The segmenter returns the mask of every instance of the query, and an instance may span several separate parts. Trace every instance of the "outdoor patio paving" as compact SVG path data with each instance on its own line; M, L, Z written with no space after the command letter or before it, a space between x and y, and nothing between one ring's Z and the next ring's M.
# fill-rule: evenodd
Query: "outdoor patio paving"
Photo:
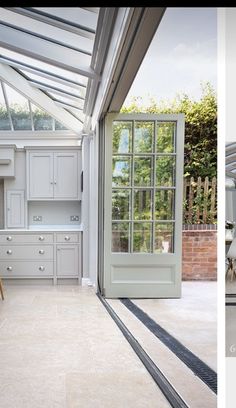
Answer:
M170 406L165 398L97 297L93 288L76 286L28 286L5 285L5 301L0 303L0 406L6 408L87 408L91 407L111 408L136 407L161 408ZM184 282L182 299L142 299L133 301L163 327L210 366L216 370L216 282ZM216 407L216 395L200 380L165 346L118 300L107 300L153 360L160 368L191 408L207 408Z

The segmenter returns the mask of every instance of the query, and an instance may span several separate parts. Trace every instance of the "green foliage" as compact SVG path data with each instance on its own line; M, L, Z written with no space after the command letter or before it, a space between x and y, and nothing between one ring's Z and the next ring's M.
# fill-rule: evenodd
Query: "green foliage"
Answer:
M217 101L216 94L212 86L208 82L202 86L202 95L200 101L192 100L187 94L178 94L174 100L170 101L162 101L159 103L152 98L150 100L149 106L143 107L142 97L134 98L128 107L123 107L121 113L183 113L185 116L185 149L184 172L185 176L200 177L212 177L216 176L217 166Z

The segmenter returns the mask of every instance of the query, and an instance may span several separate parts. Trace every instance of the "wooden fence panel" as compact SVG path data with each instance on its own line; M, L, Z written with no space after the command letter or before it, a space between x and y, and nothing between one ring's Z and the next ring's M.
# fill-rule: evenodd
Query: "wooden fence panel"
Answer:
M202 180L199 176L196 181L192 176L190 179L184 179L184 213L183 222L187 224L212 224L216 223L217 219L217 196L216 192L217 184L215 176L211 181L208 177Z

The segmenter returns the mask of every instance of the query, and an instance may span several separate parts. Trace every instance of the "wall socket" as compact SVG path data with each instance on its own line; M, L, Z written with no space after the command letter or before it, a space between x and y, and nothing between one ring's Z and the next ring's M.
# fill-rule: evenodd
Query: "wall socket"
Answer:
M42 216L35 216L37 215L33 216L33 221L42 221Z
M70 217L70 221L79 221L79 216L77 215L71 215Z

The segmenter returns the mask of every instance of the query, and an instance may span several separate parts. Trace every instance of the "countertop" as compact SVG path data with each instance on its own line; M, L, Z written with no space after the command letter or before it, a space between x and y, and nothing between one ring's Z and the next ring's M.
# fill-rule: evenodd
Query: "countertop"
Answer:
M83 225L81 224L79 225L32 225L27 228L11 229L0 229L0 232L11 233L16 232L20 233L21 232L42 232L40 231L48 232L52 232L56 231L61 232L59 231L75 232L79 232L83 231Z

